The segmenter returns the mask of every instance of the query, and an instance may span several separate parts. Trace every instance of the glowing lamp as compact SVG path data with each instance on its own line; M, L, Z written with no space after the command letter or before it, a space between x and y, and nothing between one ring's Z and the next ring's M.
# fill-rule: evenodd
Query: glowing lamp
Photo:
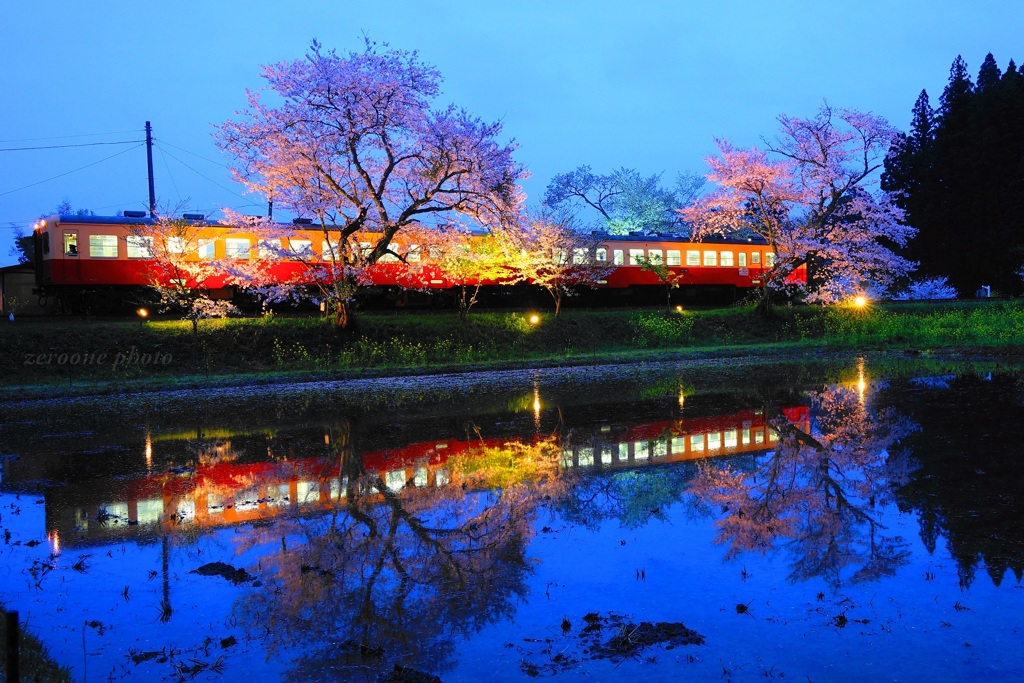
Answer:
M136 310L137 314L141 319L146 319L149 315L149 310L143 307Z
M862 295L859 295L854 298L853 303L856 308L863 308L867 305L868 301L866 296Z
M534 313L530 315L528 319L530 324L534 325L538 325L540 322L540 317L539 315Z
M682 305L677 305L675 308L676 312L680 313L684 312L682 311L684 310Z

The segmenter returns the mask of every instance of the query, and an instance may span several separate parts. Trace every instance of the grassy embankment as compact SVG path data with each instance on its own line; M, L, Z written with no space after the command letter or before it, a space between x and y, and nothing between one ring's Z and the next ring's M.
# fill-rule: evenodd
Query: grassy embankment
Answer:
M781 308L774 320L759 319L747 307L679 313L656 310L565 311L558 320L545 313L535 325L524 312L474 313L462 324L455 314L361 314L356 330L341 336L319 318L275 317L203 321L195 339L188 323L173 320L137 321L26 319L0 325L0 398L50 391L81 393L164 386L188 386L288 378L329 377L535 365L640 360L662 357L709 357L786 354L852 350L901 350L926 353L955 349L961 352L1015 354L1024 350L1024 302L968 302L875 305L867 309L804 307Z

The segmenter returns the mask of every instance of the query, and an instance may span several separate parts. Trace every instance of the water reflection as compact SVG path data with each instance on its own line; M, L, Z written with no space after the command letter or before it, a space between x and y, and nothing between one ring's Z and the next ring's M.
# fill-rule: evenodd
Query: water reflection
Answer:
M1020 580L1024 557L1019 515L1024 494L1014 426L1024 409L1004 398L1024 394L1014 377L945 376L939 381L872 381L866 363L846 367L847 380L766 387L740 383L735 391L703 391L677 373L652 381L639 369L631 391L552 390L541 380L524 381L482 409L474 396L445 412L436 406L415 415L320 408L320 418L300 422L283 406L272 420L242 420L246 406L232 409L232 422L217 421L214 410L139 419L134 428L47 437L4 464L0 492L39 495L51 558L25 560L48 569L35 591L61 584L52 621L60 621L67 603L76 601L87 618L135 610L125 622L157 633L152 651L198 652L180 647L183 632L198 642L228 642L227 633L258 652L276 654L288 679L382 680L398 667L469 679L488 673L480 664L467 677L468 644L497 631L510 641L550 633L514 632L526 611L577 630L590 609L609 612L676 610L665 618L714 624L758 596L722 558L739 560L761 577L774 556L783 560L769 597L792 602L778 614L816 613L799 594L799 581L825 581L860 601L892 574L939 593L941 568L906 569L915 545L893 504L918 516L925 551L941 557L944 541L965 591L983 566L997 585L1008 569ZM762 600L746 627L783 629ZM12 559L29 552L28 533L11 540ZM1001 417L970 410L973 401L1002 405ZM117 648L108 640L103 647L89 645L89 657L113 657ZM0 596L10 604L32 602L8 587ZM81 656L80 633L73 633L68 659ZM632 561L645 550L644 535L658 537L651 555ZM720 548L702 546L712 522ZM572 575L537 575L570 564ZM587 604L555 602L571 591ZM579 571L580 552L598 558ZM708 578L698 600L689 586ZM2 509L5 527L22 521ZM215 599L225 614L206 617ZM628 593L640 566L647 572ZM624 545L617 526L632 530ZM718 650L708 663L732 656ZM952 623L945 613L928 623ZM85 557L89 572L73 569ZM663 582L652 567L674 577ZM798 586L786 592L784 575Z
M751 551L764 552L783 546L791 559L791 581L800 581L820 576L837 586L846 578L853 582L868 581L894 573L909 557L906 540L897 535L888 535L881 521L881 510L889 501L893 488L904 483L915 466L906 450L892 448L914 429L910 421L891 410L871 411L864 400L865 384L862 371L855 387L832 387L809 393L814 424L810 430L802 429L778 410L767 422L780 437L773 451L743 467L706 462L690 484L690 493L721 516L717 521L717 542L727 546L726 557L734 558Z

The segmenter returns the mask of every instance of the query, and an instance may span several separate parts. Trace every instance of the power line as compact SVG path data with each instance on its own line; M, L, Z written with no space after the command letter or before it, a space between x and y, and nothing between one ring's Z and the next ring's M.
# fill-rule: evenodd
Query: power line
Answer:
M56 149L109 145L120 145L127 144L140 143L143 141L137 140L130 141L108 142L81 143L77 144L57 145L27 147L5 148L0 148L0 152L21 151Z
M248 199L248 198L223 185L201 173L170 153L165 150L161 149L161 153L165 154L178 162L201 177L224 190L242 199Z
M5 144L21 142L41 141L50 140L66 139L86 137L95 137L107 135L120 135L130 133L138 133L137 129L120 131L102 133L96 133L54 136L46 137L0 140L0 144Z
M213 160L207 158L203 156L190 151L167 142L162 139L153 141L163 144L201 159L208 162L225 168L230 168L226 164Z
M134 147L127 149L105 158L78 168L66 172L37 182L0 193L0 197L29 188L60 178L85 169L126 153L142 146L142 143Z

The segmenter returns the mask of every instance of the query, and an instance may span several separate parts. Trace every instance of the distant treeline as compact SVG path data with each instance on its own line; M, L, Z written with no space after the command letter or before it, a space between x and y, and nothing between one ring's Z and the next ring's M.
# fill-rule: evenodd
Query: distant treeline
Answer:
M1015 295L1024 292L1024 283L1019 273L1024 263L1024 74L1011 60L1003 73L990 52L981 65L976 82L972 82L966 63L959 55L951 66L949 81L941 95L937 109L932 107L927 92L923 90L914 105L909 133L901 136L890 152L882 179L883 188L898 193L898 202L907 213L906 221L920 231L907 247L906 256L920 262L919 276L946 276L962 295L972 295L982 285L991 285L994 294Z

